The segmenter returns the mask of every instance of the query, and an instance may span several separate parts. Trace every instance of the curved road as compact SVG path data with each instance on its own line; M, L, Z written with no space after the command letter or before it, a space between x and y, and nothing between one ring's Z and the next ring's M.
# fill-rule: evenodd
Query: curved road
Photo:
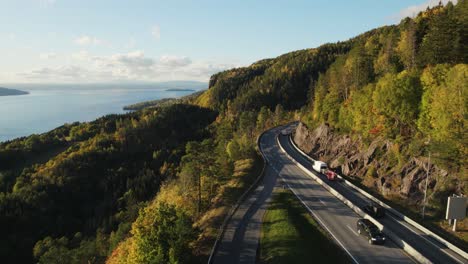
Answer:
M229 223L214 258L214 263L255 263L263 215L275 184L287 184L312 213L337 240L339 245L344 248L356 263L413 263L406 254L390 242L383 246L373 246L368 244L366 239L359 237L355 230L355 226L358 216L348 207L327 191L306 174L296 165L292 163L286 155L282 153L275 140L283 127L268 130L260 140L260 146L268 163L262 183L258 187L240 206ZM281 183L277 180L279 175L282 179Z
M215 254L213 262L221 264L255 263L263 216L273 189L276 184L278 174L268 163L264 173L263 180L250 196L241 204L232 217L226 229L220 244ZM275 128L265 133L260 137L260 145L263 146L275 141L275 136L281 129ZM270 152L262 148L263 153Z

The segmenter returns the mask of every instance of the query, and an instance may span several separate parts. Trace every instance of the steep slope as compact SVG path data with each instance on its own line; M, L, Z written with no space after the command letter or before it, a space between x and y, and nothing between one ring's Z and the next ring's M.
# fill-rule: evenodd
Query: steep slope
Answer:
M232 111L239 112L246 110L258 110L262 107L266 107L273 110L277 104L281 104L285 109L290 110L298 109L304 105L307 101L307 97L310 85L317 80L319 73L324 72L337 57L348 52L354 40L344 42L333 44L326 44L315 49L310 49L297 51L286 54L273 59L266 59L257 62L248 67L232 69L213 75L210 80L207 92L200 96L197 103L203 106L224 109L229 106Z
M0 230L4 237L0 243L0 256L5 263L33 263L33 256L42 263L55 263L70 259L68 263L102 262L108 253L125 235L138 214L138 210L157 193L161 185L173 172L178 165L183 154L186 143L192 140L199 140L207 137L206 128L216 117L215 111L195 106L175 105L167 108L129 114L107 116L90 123L67 125L42 135L36 135L0 144Z
M422 12L413 19L404 19L398 26L382 28L356 42L349 53L337 59L320 78L313 88L315 92L302 116L304 124L297 128L295 140L305 150L316 157L328 162L334 167L403 207L418 218L422 207L429 160L431 154L426 214L426 222L448 228L444 220L447 195L468 193L467 159L468 153L467 143L468 77L467 38L466 29L468 13L468 1L458 1L457 5L449 3L445 6L440 5ZM468 237L462 233L458 233L466 243Z

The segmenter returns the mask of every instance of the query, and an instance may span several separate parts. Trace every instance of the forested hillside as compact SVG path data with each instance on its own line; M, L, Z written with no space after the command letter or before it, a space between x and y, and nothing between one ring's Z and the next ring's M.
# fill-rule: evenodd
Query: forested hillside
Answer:
M317 157L322 157L335 168L342 172L349 173L364 185L394 201L417 217L420 213L424 191L427 163L431 162L428 201L429 224L444 225L443 216L447 195L467 193L467 146L466 122L467 118L468 62L468 2L459 0L456 5L450 3L429 8L415 17L402 20L400 24L374 29L345 42L325 45L316 49L299 51L256 63L249 67L223 72L212 77L209 90L199 98L199 104L225 107L238 111L266 106L273 110L277 104L289 111L300 109L301 121L306 124L312 135L313 129L327 125L330 135L324 135L321 140L338 140L319 147Z
M454 181L447 186L450 190L466 192L466 137L468 66L467 59L468 1L460 0L457 5L438 6L421 13L413 19L404 19L400 24L376 29L346 41L294 52L257 62L248 67L233 69L212 75L208 90L196 98L122 115L106 116L93 122L68 124L42 135L35 135L0 144L0 221L1 225L0 257L6 263L199 263L205 261L224 216L228 209L260 172L262 165L255 147L256 137L267 128L300 118L311 129L326 124L338 135L361 139L364 145L380 138L394 144L392 162L397 165L414 157L425 157L430 149L437 165L449 172ZM430 192L441 192L435 185L430 184Z
M392 187L390 192L403 194L413 199L413 210L417 211L422 199L422 186L411 186L411 193L401 189L401 184L397 181L405 181L402 169L412 158L427 157L432 152L432 160L443 172L431 179L430 190L435 213L442 216L446 196L455 193L468 193L466 164L468 155L466 127L467 118L468 60L468 1L460 1L455 6L450 2L444 7L440 5L421 13L413 19L406 18L397 26L380 28L355 43L349 53L336 60L326 72L320 76L318 82L314 85L311 100L303 117L304 122L312 129L326 122L335 134L359 135L362 149L378 140L388 142L391 149L389 155L380 154L380 163L385 159L394 165L381 171L369 172L376 180L382 176L394 174L394 185L389 182L383 187ZM423 179L416 179L411 184L418 185ZM423 162L427 163L426 158L421 158Z
M209 136L206 127L216 118L216 113L211 110L194 106L176 105L172 107L123 115L106 116L90 123L65 125L48 133L0 144L0 215L2 239L0 249L1 258L6 263L33 263L33 256L42 263L62 263L65 259L69 263L103 262L108 253L128 231L140 208L157 193L163 181L172 175L183 154L186 143L191 140L199 140Z
M468 98L468 1L458 1L457 6L449 2L445 7L440 5L418 14L414 19L406 18L399 25L380 28L367 33L354 44L349 53L337 59L312 88L310 102L303 111L302 120L308 127L308 132L302 126L297 138L314 155L330 163L335 168L353 177L363 185L402 207L406 212L419 219L424 197L426 177L429 169L426 225L436 228L440 225L450 230L444 220L447 195L466 194L468 190L467 161L468 152L467 145L468 140L466 131ZM466 248L468 237L460 232L462 241L458 241ZM316 144L332 139L333 145ZM306 133L310 135L309 142L302 141ZM447 232L441 234L451 236Z

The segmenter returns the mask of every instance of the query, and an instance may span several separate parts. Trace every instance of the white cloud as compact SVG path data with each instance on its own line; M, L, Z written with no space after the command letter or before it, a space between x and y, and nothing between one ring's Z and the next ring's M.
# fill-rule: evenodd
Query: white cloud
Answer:
M141 51L136 51L125 54L117 54L112 56L111 58L115 61L131 67L149 67L153 65L154 64L154 60L150 58L145 57L144 53Z
M403 9L399 13L396 17L398 21L407 17L415 17L418 13L427 9L427 7L432 7L437 6L441 1L444 5L451 1L449 0L427 0L427 1L421 4L417 5L413 5ZM455 4L456 4L458 0L452 0L451 2Z
M183 56L179 56L163 55L159 60L160 64L169 67L181 67L186 66L192 63L191 59L187 57Z
M39 58L42 59L53 59L58 57L58 54L57 54L53 52L48 52L50 53L43 53L39 54Z
M160 32L161 34L160 30L160 26L158 25L154 25L151 29L151 34L156 40L160 40L161 35Z
M103 44L103 41L94 37L91 37L87 35L83 35L79 37L77 37L74 41L75 43L82 46L95 45Z
M87 51L83 50L70 55L71 61L71 65L56 67L44 67L16 74L17 78L25 82L72 82L76 83L85 82L106 82L123 80L138 81L157 81L180 80L190 80L207 81L211 75L217 72L231 68L241 66L230 63L219 63L211 61L193 61L188 57L184 56L166 55L156 58L146 56L143 51L134 51L127 53L121 53L108 56L93 56Z
M50 80L67 81L72 81L84 78L86 78L92 73L80 67L76 66L61 66L63 67L50 68L46 67L33 70L23 73L19 73L18 75L26 79L34 81Z
M89 53L87 52L89 51L82 50L81 51L71 54L71 58L75 60L88 60L90 57Z

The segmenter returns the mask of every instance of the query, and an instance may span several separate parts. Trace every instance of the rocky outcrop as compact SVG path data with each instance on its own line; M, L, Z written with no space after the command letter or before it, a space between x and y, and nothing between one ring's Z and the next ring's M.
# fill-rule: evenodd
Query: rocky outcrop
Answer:
M214 76L213 74L210 78L208 88L210 88L214 86L217 82L218 76L216 73Z
M400 146L382 138L378 138L371 142L366 144L360 136L341 135L333 132L332 128L323 124L311 132L304 124L300 123L293 135L294 142L304 151L316 159L327 162L331 168L344 175L357 179L363 184L378 191L383 195L389 197L398 197L406 199L409 204L419 204L422 200L426 183L427 167L427 159L423 157L404 158L400 153ZM430 169L430 178L428 186L430 190L435 190L442 185L447 177L447 172L431 164Z

